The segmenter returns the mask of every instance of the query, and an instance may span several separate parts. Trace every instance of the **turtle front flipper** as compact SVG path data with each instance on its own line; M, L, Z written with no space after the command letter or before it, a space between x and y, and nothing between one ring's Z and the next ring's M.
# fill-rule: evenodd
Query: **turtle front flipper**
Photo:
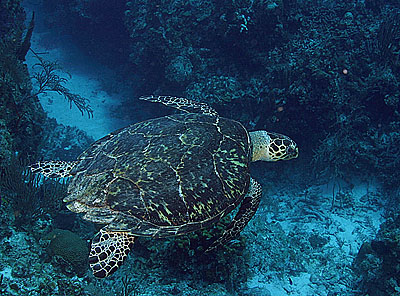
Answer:
M158 102L170 107L172 107L184 112L191 113L200 113L213 116L218 116L216 110L204 103L194 101L186 98L167 96L149 96L147 97L141 97L138 99L153 102Z
M32 172L35 173L39 173L49 178L58 178L71 177L70 173L73 167L76 165L77 161L68 162L66 161L45 161L43 162L39 162L29 166Z
M237 236L244 228L252 218L257 210L259 205L262 194L262 189L260 184L255 180L251 178L249 191L242 203L236 215L226 229L221 237L212 243L212 245L205 252L209 252L218 247L225 244Z
M99 233L93 238L89 258L89 264L95 277L100 278L104 278L112 274L122 265L128 254L133 246L135 236L125 232L108 231L101 229Z

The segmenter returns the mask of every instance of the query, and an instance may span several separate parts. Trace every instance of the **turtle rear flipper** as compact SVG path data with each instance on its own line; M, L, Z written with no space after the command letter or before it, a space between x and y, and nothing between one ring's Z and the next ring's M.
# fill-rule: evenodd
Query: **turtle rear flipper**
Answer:
M58 178L71 177L70 173L73 167L76 165L77 161L70 162L64 161L45 161L43 162L39 162L29 166L32 172L35 173L39 173L49 178Z
M101 229L99 233L93 239L89 256L89 265L92 270L95 277L100 278L104 278L112 274L122 265L133 245L135 237L127 232L112 232Z
M200 113L213 116L218 116L218 113L211 107L204 103L198 102L185 98L181 98L169 96L149 96L147 97L141 97L138 99L153 102L158 102L170 107L172 107L184 112L191 113Z
M209 248L207 248L206 252L209 252L217 248L222 245L224 245L237 236L244 228L252 218L257 210L259 205L262 194L262 190L261 186L258 182L251 178L250 183L249 191L242 203L239 210L234 218L225 230L223 234L220 238L213 242Z

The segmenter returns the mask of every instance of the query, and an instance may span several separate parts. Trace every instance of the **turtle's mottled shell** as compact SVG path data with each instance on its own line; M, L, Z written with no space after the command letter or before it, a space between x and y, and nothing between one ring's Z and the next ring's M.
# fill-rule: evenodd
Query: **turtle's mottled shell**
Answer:
M191 113L168 116L134 124L119 130L97 141L79 157L77 166L71 172L74 176L69 187L69 195L65 200L72 211L85 213L84 218L95 222L107 224L107 229L114 230L129 231L133 234L158 237L175 235L198 229L216 222L239 204L248 190L250 180L249 167L251 146L248 131L239 123L229 119L200 114Z

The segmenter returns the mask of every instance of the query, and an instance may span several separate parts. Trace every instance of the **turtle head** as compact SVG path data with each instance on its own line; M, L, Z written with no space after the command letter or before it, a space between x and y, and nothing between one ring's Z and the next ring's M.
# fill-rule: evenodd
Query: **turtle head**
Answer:
M268 132L262 130L260 131L256 131L250 132L250 136L252 145L252 161L262 160L265 161L270 161L287 160L298 157L298 148L296 143L287 136L276 133Z

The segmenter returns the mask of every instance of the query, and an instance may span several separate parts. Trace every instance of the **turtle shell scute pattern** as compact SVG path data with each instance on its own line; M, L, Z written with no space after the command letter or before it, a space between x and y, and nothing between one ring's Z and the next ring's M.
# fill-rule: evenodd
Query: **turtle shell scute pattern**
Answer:
M79 157L78 163L72 172L74 176L69 187L69 195L65 200L72 211L85 213L84 218L95 222L106 223L109 230L126 230L137 235L161 237L184 233L208 226L216 222L239 204L248 190L250 179L249 171L250 151L250 144L248 132L240 123L229 119L200 114L189 113L163 117L131 125L115 132L97 141Z

